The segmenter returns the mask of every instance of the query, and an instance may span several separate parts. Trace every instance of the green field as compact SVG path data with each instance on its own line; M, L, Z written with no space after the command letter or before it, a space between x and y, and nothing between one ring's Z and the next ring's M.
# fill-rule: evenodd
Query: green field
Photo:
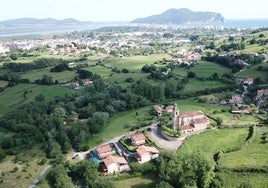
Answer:
M218 152L223 150L224 151L228 150L229 149L240 148L243 144L248 134L248 128L239 128L235 129L225 129L211 130L201 133L202 134L193 135L187 138L187 139L177 153L180 155L195 153L201 153L211 162L213 162L213 155Z
M143 56L136 56L120 58L115 57L111 58L107 58L104 62L105 64L106 65L110 67L116 67L120 70L124 68L128 69L131 72L140 72L142 67L147 64L149 65L153 64L157 61L161 60L164 58L169 59L170 57L169 55L163 54L153 54L155 55Z
M268 175L263 173L250 173L238 172L240 173L230 171L226 171L226 172L219 173L222 178L223 182L224 185L220 187L227 188L242 187L241 185L248 185L243 187L246 187L251 188L267 188L268 186Z
M252 139L252 140L244 145L243 146L240 150L228 153L225 153L220 161L223 168L233 169L238 168L263 168L267 167L268 161L268 143L263 143L261 137L262 139L263 134L268 133L268 128L266 127L256 127L256 130Z
M197 135L193 135L187 138L182 147L178 150L177 154L180 155L195 153L199 153L205 156L208 161L215 164L213 156L220 151L224 151L219 161L220 168L223 169L218 173L221 178L223 183L223 187L229 188L230 187L239 187L243 182L249 184L253 187L257 187L262 188L268 185L268 175L260 172L235 172L231 170L236 169L263 169L267 168L268 160L268 156L267 143L261 143L261 138L265 132L268 133L268 127L256 127L256 131L251 138L247 142L246 139L249 132L249 128L224 129L212 130L207 131Z
M3 114L7 112L11 111L15 109L21 105L31 101L35 100L35 96L42 94L45 96L45 100L49 101L50 100L56 96L63 96L66 94L70 94L76 91L63 87L56 85L50 86L46 86L31 84L20 84L11 88L7 88L4 92L0 93L0 106L1 106L0 110L0 114ZM24 92L27 91L27 94L24 99Z
M244 78L252 77L253 78L261 77L260 78L264 83L268 83L268 62L265 62L261 63L261 64L250 67L234 75L237 77ZM259 71L257 70L259 66L262 66L263 67L263 71Z
M57 80L60 82L58 83L63 83L70 82L77 74L76 75L75 71L65 71L57 73L55 72L50 72L50 69L44 69L42 70L30 71L26 73L22 74L21 75L22 78L25 78L30 80L30 82L33 82L38 79L41 79L43 75L45 75L52 76L54 81Z
M185 86L182 91L184 93L193 92L206 89L207 88L212 89L210 88L215 88L227 86L223 83L218 81L208 81L210 80L202 81L190 79L188 83Z
M156 179L154 178L149 177L145 177L141 176L143 177L138 177L122 180L113 181L115 188L150 188L155 187L155 183Z
M173 70L174 73L184 77L187 76L187 72L190 71L192 71L197 74L195 75L198 77L206 77L204 78L210 77L213 73L217 72L219 76L219 77L223 74L227 72L231 72L231 70L230 69L223 66L219 64L213 62L203 61L199 61L198 64L192 67L188 68L177 68Z

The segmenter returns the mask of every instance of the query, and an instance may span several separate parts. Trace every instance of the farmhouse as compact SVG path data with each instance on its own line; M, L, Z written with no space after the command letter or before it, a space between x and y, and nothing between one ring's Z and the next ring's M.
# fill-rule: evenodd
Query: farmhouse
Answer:
M210 122L209 118L207 118L205 114L201 111L195 111L180 113L176 103L173 109L173 113L172 124L173 130L181 130L183 134L185 133L202 130L206 129Z
M135 133L137 134L133 134L130 138L132 142L133 147L134 146L138 146L143 145L146 143L144 134L142 133Z
M247 78L244 80L244 84L250 85L253 84L254 80L253 78Z
M129 167L128 163L124 157L114 156L111 155L109 156L104 159L103 160L104 163L102 167L104 173L106 174L110 174L116 172L121 172L127 169L129 169Z
M111 144L107 144L100 146L96 148L99 159L103 159L111 155L112 155L113 148L112 148Z
M266 99L264 98L268 97L268 89L260 89L262 90L258 90L257 93L256 100L262 99Z
M139 147L136 151L136 158L139 163L144 163L149 161L158 157L159 153L159 152L156 148L143 145Z

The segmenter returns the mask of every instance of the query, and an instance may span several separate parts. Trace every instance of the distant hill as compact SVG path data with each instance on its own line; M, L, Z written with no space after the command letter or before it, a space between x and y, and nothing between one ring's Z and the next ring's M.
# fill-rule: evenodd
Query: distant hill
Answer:
M75 24L84 23L86 22L81 22L75 19L71 18L63 19L64 20L59 20L51 18L40 19L30 18L21 18L17 19L14 19L10 20L0 21L0 25L9 26L29 25L35 25L39 24L44 25L53 25L70 24Z
M170 9L161 14L155 15L150 16L145 18L139 18L132 21L132 23L144 23L165 24L170 24L168 23L175 24L196 24L217 23L222 23L224 22L224 18L220 13L212 12L195 12L185 8L181 8L183 9Z

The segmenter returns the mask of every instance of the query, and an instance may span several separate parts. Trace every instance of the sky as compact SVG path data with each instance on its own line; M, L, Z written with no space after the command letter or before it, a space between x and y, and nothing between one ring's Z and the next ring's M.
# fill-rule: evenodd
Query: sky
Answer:
M161 13L171 8L187 8L194 11L208 11L221 13L225 19L243 19L268 18L267 4L267 0L188 0L1 0L0 21L4 20L28 17L39 18L53 18L57 19L74 18L83 21L105 22L108 21L131 21L137 18L141 18Z

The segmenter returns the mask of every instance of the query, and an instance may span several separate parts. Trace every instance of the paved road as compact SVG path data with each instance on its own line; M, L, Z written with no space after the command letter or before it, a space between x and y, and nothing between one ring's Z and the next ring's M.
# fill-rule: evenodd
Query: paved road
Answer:
M41 177L43 177L47 170L51 167L52 167L52 165L48 165L45 167L44 168L39 175L38 178L33 181L31 185L28 186L28 188L32 188L36 186L40 180Z
M174 152L178 151L177 150L181 145L185 139L185 137L178 138L177 140L171 141L168 140L164 138L161 134L158 126L152 126L151 129L152 130L148 135L152 141L154 141L157 146L163 149L168 150Z

